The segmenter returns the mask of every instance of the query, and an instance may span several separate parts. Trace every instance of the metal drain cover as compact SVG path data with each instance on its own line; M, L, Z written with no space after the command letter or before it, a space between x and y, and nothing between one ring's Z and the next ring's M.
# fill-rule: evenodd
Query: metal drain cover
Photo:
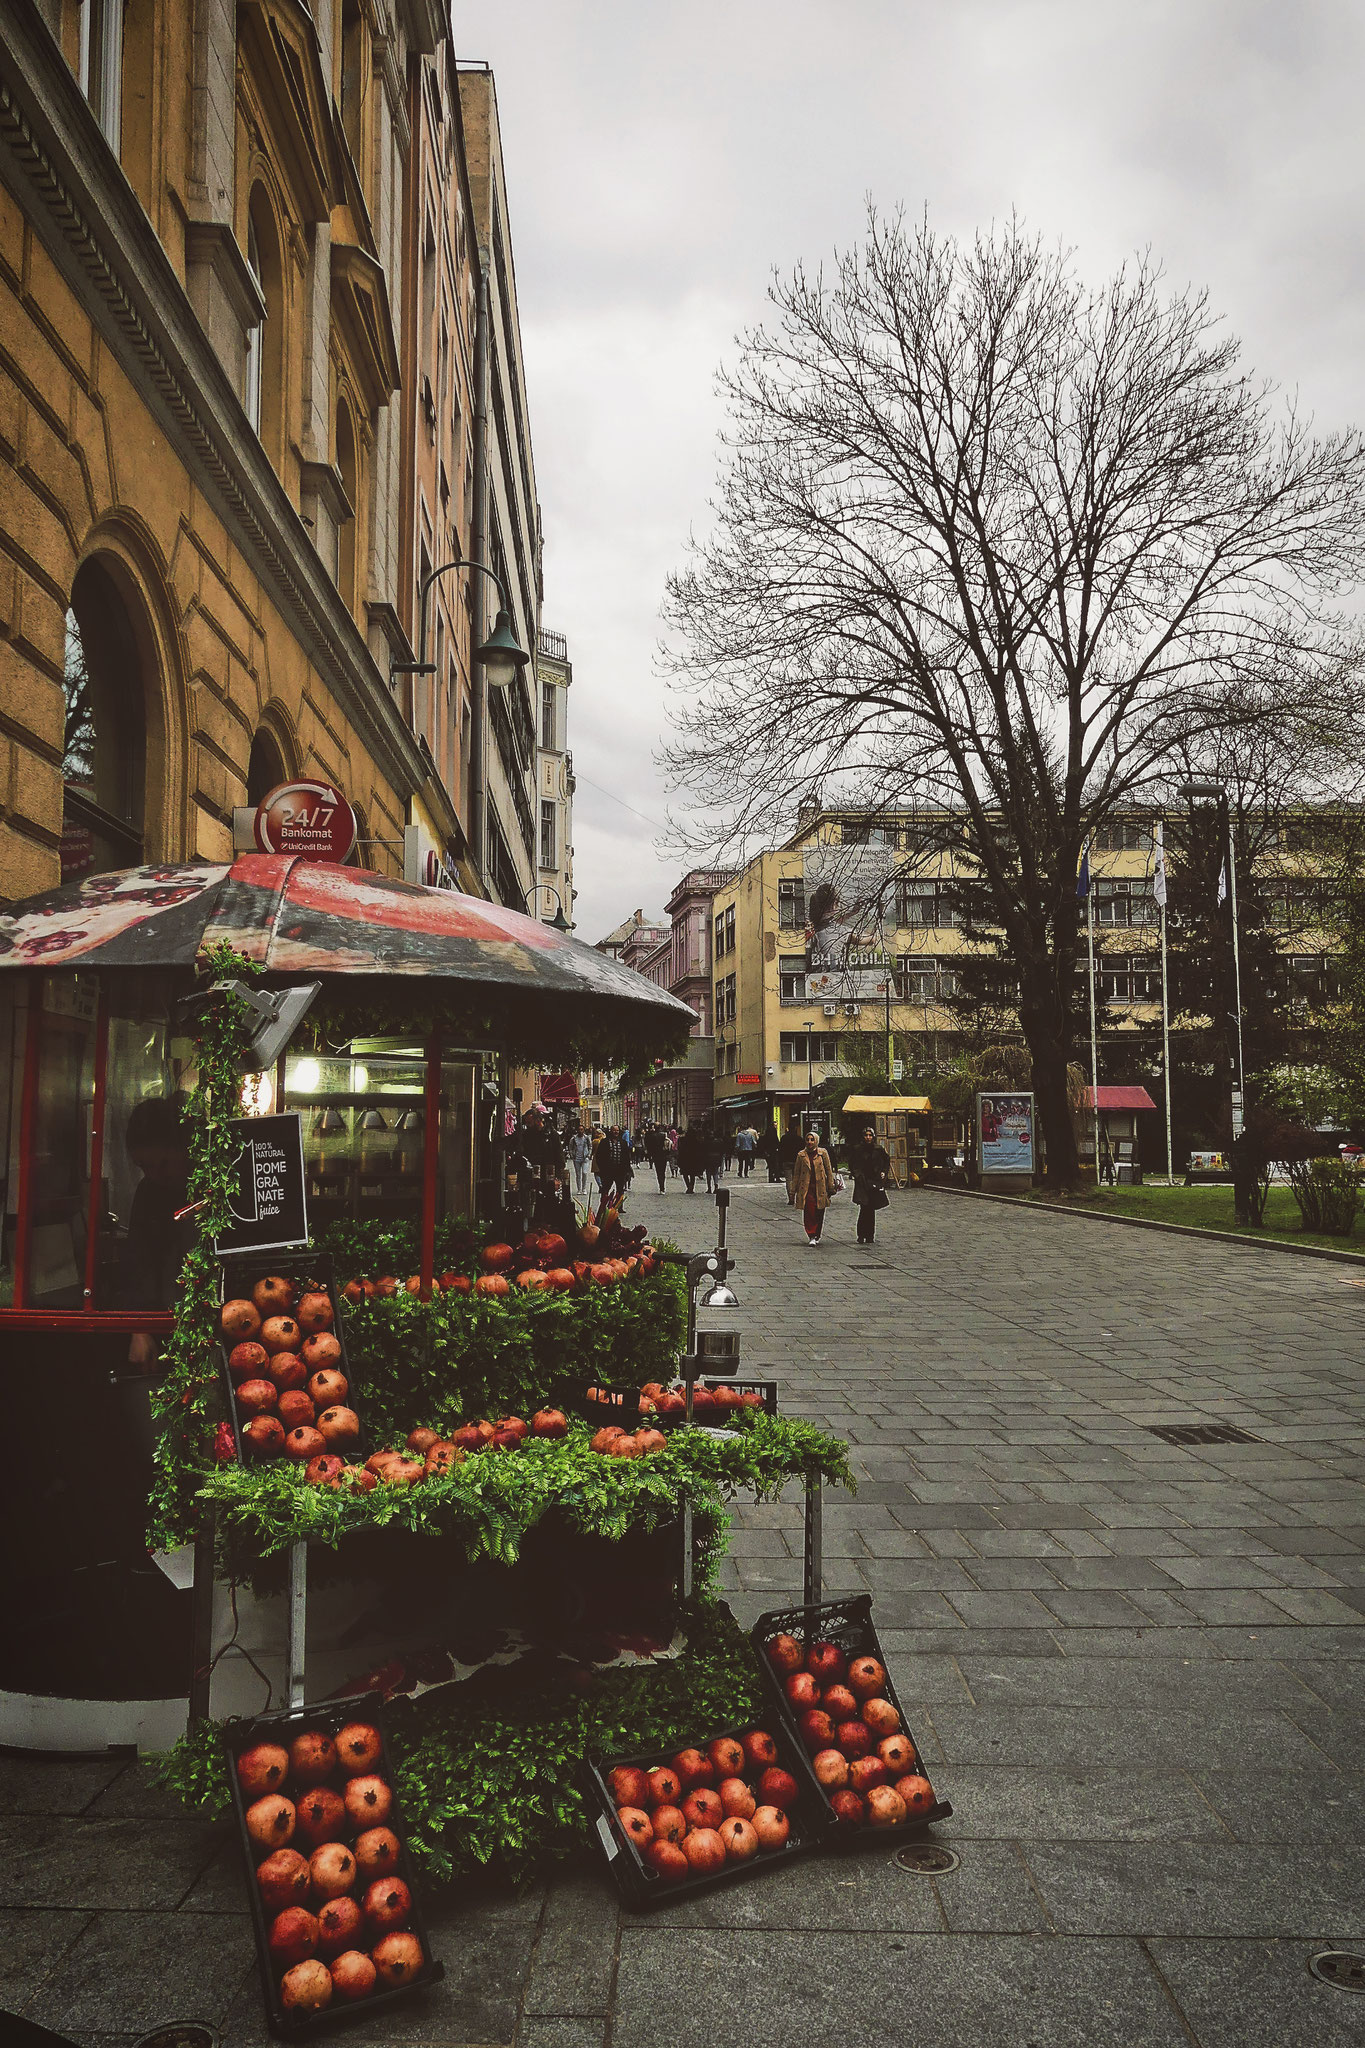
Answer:
M1328 1950L1311 1957L1308 1966L1314 1976L1335 1988L1354 1993L1365 1993L1365 1955L1339 1950Z
M949 1874L960 1867L960 1858L955 1852L938 1844L926 1842L904 1846L895 1853L893 1861L897 1867L912 1874L938 1876Z
M1262 1440L1235 1426L1223 1424L1185 1424L1179 1425L1148 1426L1147 1432L1172 1445L1251 1444Z

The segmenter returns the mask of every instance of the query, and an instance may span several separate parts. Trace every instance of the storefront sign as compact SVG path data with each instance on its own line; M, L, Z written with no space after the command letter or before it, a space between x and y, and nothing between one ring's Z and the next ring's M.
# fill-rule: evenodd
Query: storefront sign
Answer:
M980 1171L983 1176L994 1174L1031 1175L1034 1170L1034 1095L1022 1093L982 1093L977 1096Z
M747 1074L738 1074L736 1078L739 1085L744 1086L757 1086L761 1084L762 1076L756 1072Z
M256 847L262 852L344 864L355 846L357 834L356 816L345 797L333 785L318 781L299 781L277 786L256 807L253 828Z
M231 1120L230 1129L242 1148L237 1187L230 1201L235 1224L214 1242L217 1253L272 1249L308 1244L308 1230L301 1119L298 1112L264 1117L244 1117Z

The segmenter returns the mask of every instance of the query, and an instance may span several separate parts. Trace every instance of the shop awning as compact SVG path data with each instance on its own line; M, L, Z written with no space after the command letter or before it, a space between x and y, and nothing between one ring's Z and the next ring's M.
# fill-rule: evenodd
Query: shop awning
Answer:
M558 1073L541 1073L539 1084L539 1098L542 1104L574 1107L578 1106L580 1101L577 1077L573 1072Z
M843 1113L865 1114L928 1113L932 1107L928 1097L911 1097L895 1095L863 1095L847 1097L843 1106Z
M1123 1111L1155 1110L1157 1106L1144 1087L1136 1085L1106 1085L1099 1086L1097 1091L1086 1087L1084 1106L1086 1110Z
M430 1025L474 1045L502 1044L543 1064L562 1065L571 1050L601 1058L653 1056L680 1047L696 1021L691 1008L603 953L530 916L454 890L426 888L356 868L250 853L225 864L144 867L87 877L17 905L0 919L0 969L198 969L212 948L226 943L277 982L322 978L321 1009L358 1032L381 1033Z

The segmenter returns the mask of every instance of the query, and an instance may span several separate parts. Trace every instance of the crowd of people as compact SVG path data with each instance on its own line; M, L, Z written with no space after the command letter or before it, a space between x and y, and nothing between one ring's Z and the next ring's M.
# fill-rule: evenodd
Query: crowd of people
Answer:
M509 1208L515 1207L525 1225L572 1222L574 1199L590 1203L595 1185L598 1214L625 1202L638 1164L654 1176L660 1194L666 1193L670 1179L680 1179L688 1196L703 1182L712 1194L732 1168L740 1179L751 1178L756 1159L766 1166L769 1184L785 1183L789 1205L800 1209L809 1247L821 1243L826 1212L845 1184L818 1129L801 1133L793 1123L780 1138L773 1124L730 1131L703 1119L680 1128L647 1119L635 1130L615 1124L590 1128L579 1122L562 1135L537 1104L532 1106L508 1135L506 1156ZM874 1243L877 1211L886 1205L890 1157L869 1124L847 1149L859 1244Z

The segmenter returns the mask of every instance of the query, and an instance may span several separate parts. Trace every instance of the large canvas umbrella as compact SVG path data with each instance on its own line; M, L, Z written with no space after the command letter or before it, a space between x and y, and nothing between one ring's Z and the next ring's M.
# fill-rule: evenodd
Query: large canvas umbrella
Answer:
M253 961L272 982L322 979L320 1009L335 1025L378 1033L423 1025L542 1058L575 1052L598 1059L635 1061L679 1046L695 1023L694 1012L664 990L592 948L531 917L456 891L428 889L355 868L252 853L225 864L144 867L88 877L19 904L0 918L0 969L194 970L223 943Z

